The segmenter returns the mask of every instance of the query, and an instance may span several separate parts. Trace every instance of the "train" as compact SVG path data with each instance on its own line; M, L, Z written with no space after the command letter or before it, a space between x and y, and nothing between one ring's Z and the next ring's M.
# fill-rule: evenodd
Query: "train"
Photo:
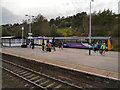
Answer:
M34 44L36 45L40 45L41 46L44 41L44 44L48 44L46 43L50 42L52 46L54 42L56 47L58 45L60 44L63 44L63 47L66 48L79 48L84 49L93 48L93 45L97 42L101 43L99 44L105 43L106 45L106 50L113 50L112 40L111 37L92 37L91 39L91 43L89 43L89 38L87 37L71 36L73 37L31 37L33 38L30 38L34 40ZM20 46L22 45L22 38L18 37L20 38L16 37L2 37L2 41L1 39L2 43L1 41L2 46L17 46L15 45ZM30 40L29 38L24 38L24 43L29 44Z
M47 44L47 42L50 42L52 46L54 41L56 46L60 44L58 43L63 44L64 49L65 48L77 48L84 49L93 48L93 45L97 42L99 42L100 45L104 43L106 44L106 50L113 50L112 40L111 37L92 37L91 39L91 43L89 43L89 38L87 37L82 37L75 36L71 37L46 37L36 38L38 37L34 38L32 39L34 39L34 43L37 45L42 45L43 39L44 41L45 44Z

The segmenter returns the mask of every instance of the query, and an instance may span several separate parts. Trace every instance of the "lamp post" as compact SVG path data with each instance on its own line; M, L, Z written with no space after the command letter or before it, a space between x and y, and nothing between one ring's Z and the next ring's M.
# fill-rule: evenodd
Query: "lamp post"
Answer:
M22 27L22 45L24 41L24 37L23 39L24 35L24 27Z
M91 34L91 1L92 1L94 0L90 0L90 22L89 26L90 24L89 29L89 45L90 43L89 48L89 55L91 55L91 37L92 39Z
M32 37L31 28L31 21L32 23L31 17L35 17L33 16L32 16L25 14L27 15L24 15L29 17L29 31L28 35L29 35L28 39L30 39L30 49L31 47L31 41Z

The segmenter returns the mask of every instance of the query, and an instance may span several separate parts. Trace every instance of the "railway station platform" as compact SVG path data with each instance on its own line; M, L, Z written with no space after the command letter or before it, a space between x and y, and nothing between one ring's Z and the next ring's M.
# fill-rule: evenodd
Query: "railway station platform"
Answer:
M83 71L96 74L99 75L107 76L108 77L119 78L120 72L118 74L118 68L120 68L120 62L118 60L118 52L109 51L103 56L98 52L94 53L92 50L91 55L90 57L88 53L90 51L86 49L79 49L67 48L63 48L63 50L58 48L56 48L56 51L53 51L53 50L50 52L42 51L42 47L41 46L37 46L33 49L29 48L13 47L3 47L1 51L1 52L12 55L17 56L24 58L26 58L35 59L35 60L54 65L66 68L71 69L78 71Z

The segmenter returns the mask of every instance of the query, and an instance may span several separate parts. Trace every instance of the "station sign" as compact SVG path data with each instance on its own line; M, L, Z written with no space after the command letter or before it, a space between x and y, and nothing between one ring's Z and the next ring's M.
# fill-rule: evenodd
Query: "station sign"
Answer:
M87 37L90 39L92 39L92 37Z
M32 36L32 33L28 33L29 36Z

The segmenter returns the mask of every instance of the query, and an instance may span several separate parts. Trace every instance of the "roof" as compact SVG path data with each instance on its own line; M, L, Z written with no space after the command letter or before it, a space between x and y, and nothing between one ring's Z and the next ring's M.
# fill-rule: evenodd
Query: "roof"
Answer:
M12 38L16 36L4 36L6 37L2 37L0 38L7 39Z
M88 37L83 37L75 36L73 37L55 37L55 39L64 39L62 40L66 39L70 40L70 39L74 40L85 39L90 39ZM105 39L106 40L107 38L107 40L112 38L111 37L92 37L91 39L99 39L104 40ZM53 37L45 37L45 39L53 39Z
M10 36L7 36L3 37L0 38L4 39L22 39L22 37ZM26 38L24 37L23 37L24 39Z
M88 40L90 38L86 37L72 36L74 37L54 37L55 39L64 40L76 40L87 39ZM8 36L4 37L0 37L3 39L22 39L22 37L11 36ZM93 37L90 39L94 39L105 40L111 39L111 37ZM32 37L31 40L32 38L37 39L53 39L53 37ZM28 39L30 39L29 37ZM25 37L24 38L25 40Z

